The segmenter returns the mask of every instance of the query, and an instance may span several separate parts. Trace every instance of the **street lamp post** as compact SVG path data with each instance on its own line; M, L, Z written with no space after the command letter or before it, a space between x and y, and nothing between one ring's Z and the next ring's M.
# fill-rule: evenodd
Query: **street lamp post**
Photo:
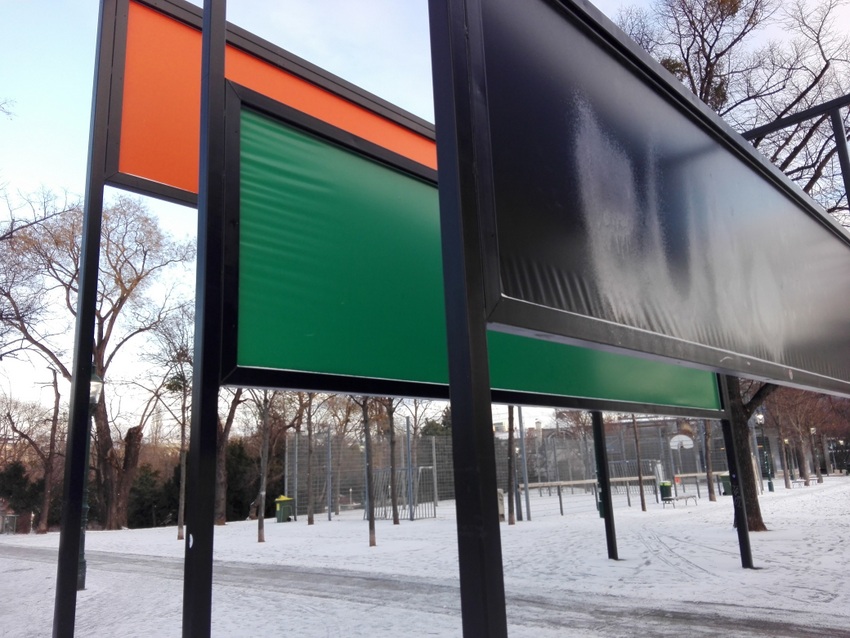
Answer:
M784 438L783 441L785 449L786 459L786 463L788 468L789 474L791 480L795 480L793 469L792 456L792 452L790 446L790 441L788 438Z
M774 492L773 476L771 459L768 455L769 448L764 428L765 418L763 413L759 412L755 417L756 423L761 431L762 446L761 455L758 459L759 461L760 472L763 480L765 472L767 474L768 488L768 492ZM757 450L756 448L758 458L758 447Z
M812 451L812 456L816 474L817 479L817 483L823 483L823 479L820 468L820 464L818 459L817 450L815 443L816 428L812 427L810 429L810 435Z
M93 372L90 383L89 426L86 438L85 453L85 479L83 489L83 494L81 522L80 547L79 551L77 585L77 591L85 590L86 580L85 535L89 507L88 502L88 479L91 433L91 423L102 392L104 382L100 376Z

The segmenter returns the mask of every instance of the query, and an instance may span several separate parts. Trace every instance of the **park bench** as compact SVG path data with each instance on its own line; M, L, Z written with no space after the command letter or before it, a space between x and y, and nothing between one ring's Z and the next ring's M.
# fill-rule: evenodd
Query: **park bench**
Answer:
M795 479L791 481L792 487L804 487L806 482L805 479Z
M665 509L667 504L672 504L675 509L676 505L676 501L683 501L687 505L688 500L692 499L695 505L697 505L697 499L696 495L690 494L683 494L676 496L662 497L662 505Z

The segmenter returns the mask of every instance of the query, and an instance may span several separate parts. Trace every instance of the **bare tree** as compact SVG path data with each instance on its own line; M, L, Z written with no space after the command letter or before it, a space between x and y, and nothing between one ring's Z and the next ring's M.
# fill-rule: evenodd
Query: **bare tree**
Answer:
M361 415L363 427L364 444L366 460L366 485L367 515L369 531L369 547L376 546L375 511L375 502L373 456L371 430L371 424L372 418L370 414L371 400L368 396L361 396L363 397L351 399L361 408Z
M353 434L354 420L354 413L357 405L349 395L330 395L325 405L325 413L333 430L334 436L339 442L343 442ZM343 447L340 443L337 447L337 453L333 455L334 463L334 474L333 481L334 485L340 485L342 470L342 453ZM339 497L334 500L334 512L338 515L340 511Z
M188 449L188 436L190 421L192 382L194 309L190 303L178 305L173 313L153 329L154 349L147 357L163 372L164 382L159 393L160 403L174 423L178 426L180 433L179 464L179 488L177 522L177 540L184 540L186 481L186 465Z
M31 454L19 454L11 460L23 461L32 477L42 476L43 488L36 532L41 534L48 532L50 504L52 500L53 490L60 468L56 466L60 456L57 452L59 436L64 433L59 427L67 424L61 419L60 408L61 396L59 391L57 371L52 370L53 403L50 410L45 410L39 403L21 403L4 395L2 414L3 428L25 443ZM4 440L3 445L4 451L17 447Z
M0 223L0 361L5 357L17 357L31 345L12 324L15 319L28 325L37 323L44 314L44 301L38 279L38 273L27 265L27 255L23 248L27 245L22 235L32 233L37 225L79 208L79 202L59 198L46 190L21 200L15 200L4 190L0 190L0 197L5 205L4 218Z
M777 120L850 93L850 38L846 31L839 31L836 24L836 11L846 0L791 0L779 16L779 24L791 39L783 46L774 45L775 52L769 65L756 65L749 79L750 84L757 87L747 102L734 106L727 117L741 131ZM753 143L763 154L816 200L843 225L848 226L848 202L837 154L838 144L847 143L847 139L836 141L829 114L753 139ZM842 116L846 132L850 115L845 107Z
M418 441L422 429L428 421L434 419L440 412L442 404L430 400L413 398L415 399L406 399L401 402L399 409L404 411L409 415L411 422L411 436L414 442ZM414 468L418 466L418 445L413 444L411 452L412 458L412 464Z
M384 397L377 400L384 410L387 421L387 424L385 432L389 440L390 454L390 491L392 515L394 525L400 525L400 520L398 506L397 463L396 444L395 415L396 409L402 404L402 399L389 397Z
M258 524L258 542L265 542L264 526L266 499L266 491L271 433L270 412L270 405L275 393L273 391L270 398L269 391L264 389L262 392L251 390L250 394L257 414L260 427L261 446L260 453L259 485L258 494L251 507L258 512L257 518Z
M101 270L99 277L95 324L93 370L105 380L117 355L137 337L147 334L163 321L174 308L169 289L155 290L153 285L175 266L185 265L194 256L190 244L175 242L160 229L156 220L138 200L121 195L104 212L102 229ZM69 338L76 312L83 215L79 205L56 212L47 197L42 205L43 221L16 232L7 241L12 270L0 283L0 298L3 304L2 325L15 333L20 342L49 362L67 381L71 379ZM94 412L95 430L95 454L106 529L117 529L127 525L127 500L137 464L144 426L151 413L146 407L136 425L117 435L124 440L116 445L107 408L106 393L102 393Z
M619 25L711 108L743 132L831 98L846 94L850 85L847 38L837 33L834 23L835 11L843 0L820 0L813 8L807 0L797 0L782 12L777 0L656 0L647 11L632 8L620 14ZM840 212L847 210L847 196L837 179L836 141L820 129L823 122L815 120L754 140L754 144L840 221L847 221ZM777 387L771 384L753 384L730 377L725 380L730 398L729 408L749 528L752 532L766 530L759 507L747 421L761 404ZM787 41L757 46L751 36L763 27L780 23L789 36Z
M225 408L225 414L224 419L219 414L218 421L216 452L216 472L214 520L216 525L225 525L227 516L227 468L226 464L227 452L227 447L232 427L235 421L238 408L245 402L243 398L244 388L226 389L222 392L222 398Z

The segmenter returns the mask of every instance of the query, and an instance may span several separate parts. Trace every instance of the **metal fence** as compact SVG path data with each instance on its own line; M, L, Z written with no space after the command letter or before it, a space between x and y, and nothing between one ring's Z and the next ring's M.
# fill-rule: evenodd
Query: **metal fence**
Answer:
M691 423L689 433L674 419L641 422L637 428L639 444L635 442L634 427L626 422L606 426L606 442L614 508L640 506L640 489L637 453L640 449L640 473L646 501L659 503L658 483L671 480L675 493L694 494L699 498L706 495L706 462L709 458L717 476L727 471L725 451L719 425L713 428L706 447L703 422ZM589 429L563 428L532 428L515 438L516 513L519 517L561 515L597 507L598 497L594 445ZM417 437L396 433L394 445L386 433L372 436L372 457L375 512L377 518L392 518L391 477L394 473L399 517L411 519L436 516L439 507L453 506L454 486L451 436ZM369 498L366 493L366 455L363 441L349 436L335 436L318 426L311 455L305 435L289 434L285 454L285 492L295 499L295 515L306 515L308 504L308 484L312 484L315 515L365 508ZM508 439L505 433L496 433L494 441L498 486L508 494Z

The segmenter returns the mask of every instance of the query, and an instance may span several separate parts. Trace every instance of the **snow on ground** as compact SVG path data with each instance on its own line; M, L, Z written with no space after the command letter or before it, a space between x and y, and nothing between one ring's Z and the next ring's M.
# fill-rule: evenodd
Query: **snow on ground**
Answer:
M729 496L711 504L703 493L698 505L662 508L650 494L646 513L633 496L630 509L622 498L616 502L615 515L620 561L608 561L603 522L594 508L592 495L565 495L566 515L560 517L557 497L534 493L531 520L501 527L510 636L541 638L576 636L850 636L850 477L832 476L807 488L767 492L760 498L764 519L771 532L750 535L756 570L742 570ZM360 511L346 512L329 522L323 513L308 527L304 517L286 524L266 521L266 543L257 543L257 521L231 523L215 532L215 583L213 591L213 636L289 635L302 637L461 636L454 503L440 502L437 518L401 523L377 521L377 547L368 548L367 526ZM87 533L88 588L77 597L77 636L179 636L181 630L183 545L172 528ZM51 632L58 533L0 537L0 636L47 636Z

